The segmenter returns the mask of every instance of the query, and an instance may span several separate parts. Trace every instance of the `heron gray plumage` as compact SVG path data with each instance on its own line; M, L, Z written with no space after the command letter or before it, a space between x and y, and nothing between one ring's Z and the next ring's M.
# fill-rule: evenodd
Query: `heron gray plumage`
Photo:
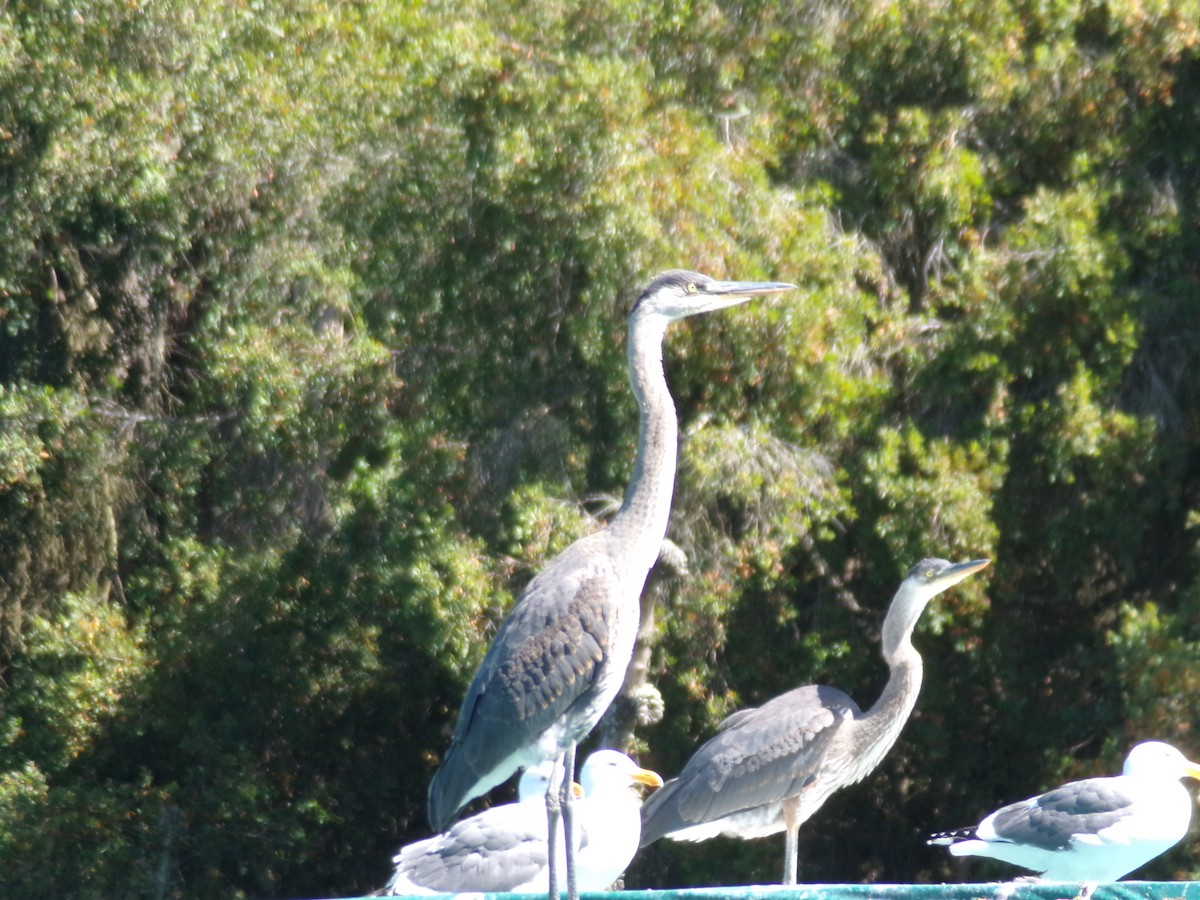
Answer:
M549 884L548 824L543 799L552 778L553 760L525 770L521 777L518 802L493 807L459 822L443 834L403 847L394 858L395 871L384 893L390 895L477 892L546 892ZM575 847L578 857L580 890L605 891L628 865L638 847L641 799L636 786L660 787L663 779L652 771L641 768L625 754L607 749L591 754L580 769L579 827ZM556 852L560 865L565 861L561 839Z
M1192 798L1179 779L1200 779L1200 765L1188 760L1174 746L1153 740L1135 745L1128 754L1121 775L1079 780L997 810L972 827L934 834L928 843L945 846L955 856L984 856L1004 861L1038 873L1041 881L1114 882L1177 844L1187 832L1191 820Z
M678 450L676 413L662 367L662 342L671 321L793 289L786 283L717 281L695 272L675 270L658 275L643 291L629 314L627 354L630 380L640 411L639 439L633 475L621 507L605 528L578 540L556 557L531 581L499 629L466 694L449 748L429 787L429 819L435 830L443 830L462 806L509 778L514 771L545 759L563 760L566 784L572 778L575 744L589 733L618 693L633 651L640 618L639 597L667 530ZM568 837L572 828L569 796L560 799ZM574 898L573 854L567 854L568 891ZM548 816L557 817L556 804L547 792Z
M642 846L664 837L699 842L722 834L748 839L786 832L783 884L796 883L799 826L816 812L834 791L861 780L877 766L897 739L916 702L922 679L922 660L910 641L915 626L930 599L989 564L986 558L954 564L940 559L924 559L909 571L891 603L882 627L882 652L891 673L879 700L864 713L844 691L816 684L795 688L758 708L736 711L721 724L717 733L692 756L680 774L649 798L643 807Z

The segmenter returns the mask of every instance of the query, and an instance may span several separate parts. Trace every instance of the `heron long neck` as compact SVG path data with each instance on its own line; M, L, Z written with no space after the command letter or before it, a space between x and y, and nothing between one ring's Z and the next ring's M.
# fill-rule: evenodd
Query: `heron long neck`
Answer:
M923 668L921 657L911 643L911 634L925 603L915 603L906 595L894 599L883 626L883 654L890 667L889 679L879 699L853 723L861 757L858 778L863 777L877 766L897 740L916 703L922 682Z
M640 427L637 454L632 477L621 508L609 525L609 536L623 547L622 557L629 575L644 577L657 558L667 527L673 491L677 456L677 427L675 407L668 389L662 365L662 344L668 320L658 315L640 314L636 308L629 318L628 361L631 384L640 409Z

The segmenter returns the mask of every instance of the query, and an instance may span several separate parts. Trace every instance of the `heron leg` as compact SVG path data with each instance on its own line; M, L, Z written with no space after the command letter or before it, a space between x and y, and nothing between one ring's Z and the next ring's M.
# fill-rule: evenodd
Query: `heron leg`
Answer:
M798 829L787 828L786 832L785 847L785 862L782 885L795 885L797 881L798 859Z
M576 863L574 851L574 815L573 790L575 770L576 744L572 742L563 757L564 771L561 789L560 801L562 814L568 900L578 900L579 896L576 873Z
M800 823L798 819L798 801L794 798L790 798L783 803L783 810L785 825L785 856L783 878L782 885L796 885L798 872L798 831Z
M545 797L545 802L547 813L547 854L548 896L549 900L557 900L558 894L556 856L556 847L559 830L558 826L561 816L560 787L555 777L559 773L562 760L555 761Z

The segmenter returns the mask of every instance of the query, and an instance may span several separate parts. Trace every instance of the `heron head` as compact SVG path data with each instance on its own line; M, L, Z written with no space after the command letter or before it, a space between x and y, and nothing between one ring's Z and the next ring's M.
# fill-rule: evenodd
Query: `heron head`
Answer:
M720 281L699 273L685 270L671 270L656 276L643 291L633 308L633 312L651 312L672 320L743 303L755 297L781 293L796 287L789 283L742 281Z
M884 656L890 663L898 652L907 645L917 621L930 600L953 585L987 566L991 560L981 559L958 563L952 563L942 559L932 558L922 560L910 569L902 583L885 617L882 633L882 649Z
M905 581L911 583L919 595L927 601L938 594L984 568L990 563L990 559L980 559L957 563L952 563L944 559L930 558L921 561L911 568L907 574Z

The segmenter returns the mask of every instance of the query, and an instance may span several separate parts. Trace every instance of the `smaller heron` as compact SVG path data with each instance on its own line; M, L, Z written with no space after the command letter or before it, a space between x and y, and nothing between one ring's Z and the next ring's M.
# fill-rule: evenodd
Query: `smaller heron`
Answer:
M546 893L549 883L548 821L543 800L553 776L555 761L547 760L522 772L517 802L492 807L459 822L443 834L405 846L393 859L396 869L384 893L388 895L411 895L470 892ZM576 856L578 888L587 891L605 890L622 874L638 848L641 799L636 786L661 786L661 776L638 766L626 755L609 749L591 754L580 769L580 785L575 785L577 822L572 849ZM564 865L565 845L560 829L555 851L560 866Z
M910 640L919 617L932 598L990 563L985 559L954 564L940 559L926 559L911 568L892 601L882 627L882 651L891 673L880 699L864 713L846 693L831 687L812 685L796 688L755 709L736 711L721 724L719 731L692 756L678 777L669 781L645 802L642 812L642 846L665 836L675 840L703 841L721 834L748 839L786 832L783 884L796 884L799 826L816 812L834 791L859 781L872 772L894 744L915 705L922 678L922 660Z
M1200 780L1200 766L1166 743L1153 741L1136 744L1129 752L1121 775L1078 780L995 811L975 826L934 834L928 843L946 846L954 856L982 856L1001 860L1038 873L1039 880L1094 883L1115 881L1179 843L1190 826L1192 798L1179 780L1186 777Z

